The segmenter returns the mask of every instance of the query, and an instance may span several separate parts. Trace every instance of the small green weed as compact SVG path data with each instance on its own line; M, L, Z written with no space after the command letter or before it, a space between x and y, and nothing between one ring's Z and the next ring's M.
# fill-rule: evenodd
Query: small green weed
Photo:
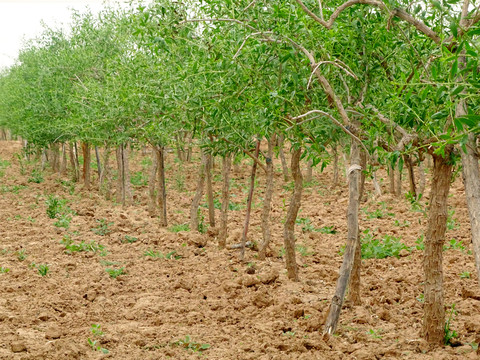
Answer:
M30 183L42 183L44 180L42 172L39 170L35 169L31 172L30 176L27 181Z
M416 243L415 247L418 251L419 250L423 251L425 247L424 242L424 236L423 233L420 237L419 236L415 242Z
M443 250L445 251L448 250L456 250L465 251L465 247L461 240L451 239L448 244L443 246Z
M362 245L361 253L363 259L368 259L373 258L382 259L388 257L399 257L400 250L410 250L404 243L400 242L400 238L395 237L387 234L380 239L372 237L374 235L370 233L369 229L364 231L364 235L361 239Z
M400 220L395 220L394 223L395 226L402 227L409 227L411 223L407 220L405 220L402 222L398 221Z
M337 232L334 226L333 225L331 226L325 226L319 229L319 232L325 234L336 234Z
M98 235L103 236L104 236L110 233L112 231L108 228L115 223L111 222L107 222L107 220L105 219L97 219L96 221L98 225L96 228L92 228L91 231Z
M21 185L15 185L9 186L5 185L1 185L0 188L0 193L4 194L5 193L10 192L14 194L18 194L20 190L28 188L27 186Z
M447 229L447 230L452 231L450 230L455 230L458 228L458 224L456 223L456 219L453 218L455 211L456 210L452 209L448 211L447 224L446 223Z
M144 256L154 258L163 258L165 257L164 254L158 251L153 251L155 250L147 249L143 254Z
M174 225L168 228L169 231L176 233L183 231L190 231L189 224L176 224L178 225Z
M110 277L115 279L116 278L121 275L126 275L127 273L124 268L124 267L119 268L121 269L107 268L105 270L109 275Z
M137 239L139 238L131 236L127 235L125 235L121 242L124 243L133 243L139 240Z
M176 252L175 250L171 251L164 255L162 252L151 250L153 249L147 249L143 254L144 256L149 257L156 259L166 259L168 260L173 259L177 260L181 258L181 256L180 255L176 255L175 256Z
M135 172L131 177L131 183L135 186L145 186L148 184L148 180L146 176L142 171L137 171L139 172Z
M311 219L307 218L297 218L296 220L296 224L301 225L302 225L302 232L313 232L318 230L313 226L313 224L311 223Z
M106 253L105 246L97 243L94 240L89 243L84 242L86 241L82 241L79 243L74 243L74 242L69 235L65 235L60 243L65 246L65 253L70 254L77 252L99 252L102 254Z
M184 338L186 339L181 339L173 343L173 345L181 347L187 350L189 350L193 352L202 352L209 349L211 346L208 344L203 344L195 341L191 339L189 335L188 335Z
M382 336L380 335L382 331L380 330L369 329L367 332L367 334L371 336L372 338L377 339L382 339Z
M24 261L27 257L27 255L24 249L23 249L21 250L20 250L16 252L17 258L20 261Z
M93 338L88 337L87 341L88 343L94 351L99 351L103 353L104 354L108 354L109 350L98 345L100 340L97 338L101 338L104 334L105 333L101 330L101 326L98 324L92 324L91 327L90 332L92 333L93 337Z
M5 267L1 266L0 267L0 273L6 273L10 272L10 268Z
M459 274L459 275L461 279L470 279L471 277L471 273L466 271Z
M447 345L451 345L452 338L453 339L458 337L458 336L457 332L451 328L452 321L454 320L454 315L455 317L458 313L455 309L455 304L452 304L451 307L448 319L446 321L444 327L444 344Z
M38 264L40 265L36 266L39 274L43 277L47 275L50 269L48 264Z
M361 254L362 259L372 259L370 258L382 259L388 257L399 257L400 250L412 250L401 242L399 238L386 234L381 238L376 238L374 233L369 229L365 229L361 238ZM340 250L340 255L343 255L345 248L345 244Z

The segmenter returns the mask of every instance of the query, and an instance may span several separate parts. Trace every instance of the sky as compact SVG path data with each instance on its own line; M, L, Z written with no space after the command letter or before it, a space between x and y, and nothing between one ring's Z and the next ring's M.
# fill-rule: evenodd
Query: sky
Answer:
M94 12L98 12L104 7L105 0L0 0L0 68L8 67L13 64L23 43L23 40L32 38L40 34L42 30L41 21L52 27L61 26L67 27L70 19L70 9L75 9L80 11L84 10L88 7ZM107 0L108 3L113 1Z

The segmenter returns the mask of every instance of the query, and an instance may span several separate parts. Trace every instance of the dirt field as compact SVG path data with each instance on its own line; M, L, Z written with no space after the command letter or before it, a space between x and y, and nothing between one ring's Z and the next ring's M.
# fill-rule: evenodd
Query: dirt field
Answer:
M0 359L268 359L477 359L476 349L480 336L480 293L471 252L468 220L462 182L457 178L451 191L450 204L452 211L444 254L446 304L456 309L449 326L459 334L457 347L447 347L429 352L420 337L422 314L422 252L416 248L426 222L421 212L412 210L408 200L385 195L373 200L371 183L367 183L368 201L362 204L360 228L379 238L386 234L398 237L412 250L402 250L400 258L366 259L362 265L362 307L345 305L336 337L323 338L322 328L342 259L340 252L346 238L346 186L331 190L331 170L315 174L315 184L305 188L297 233L300 282L287 281L282 257L283 223L290 195L278 170L272 217L273 246L267 261L257 261L255 250L248 250L245 264L237 262L237 250L218 250L213 232L202 235L187 231L176 232L181 224L188 223L189 207L195 185L195 163L181 170L172 153L167 157L169 229L159 228L157 219L149 217L146 210L146 186L134 186L136 205L124 208L106 200L95 191L87 191L46 170L43 183L30 182L32 165L21 175L19 159L20 143L0 141L0 159L4 161L0 181ZM243 222L249 167L243 166L242 173L234 173L232 186L234 210L230 211L229 244L238 243ZM67 205L74 211L68 231L53 224L58 220L48 218L46 201L51 194L68 201ZM248 240L261 242L260 215L264 177L260 173ZM141 170L148 179L148 161L138 154L131 168L142 183ZM66 251L66 245L83 242L87 251ZM216 191L220 191L220 168L215 167ZM334 235L317 231L327 227L335 230Z

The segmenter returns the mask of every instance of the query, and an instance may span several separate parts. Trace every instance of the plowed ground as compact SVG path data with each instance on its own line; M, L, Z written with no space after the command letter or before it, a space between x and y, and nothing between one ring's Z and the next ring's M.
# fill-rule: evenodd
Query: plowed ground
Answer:
M179 231L178 225L188 223L189 208L195 187L197 164L180 165L170 153L167 158L169 229L158 227L158 219L149 217L146 209L147 187L141 183L148 178L149 155L136 154L132 161L132 174L136 175L135 206L125 207L106 200L95 190L86 190L70 182L68 177L45 171L43 183L28 182L35 164L25 164L22 172L18 156L22 146L17 142L0 142L0 217L0 341L0 359L291 359L477 359L476 348L480 334L480 293L473 260L463 186L458 178L453 185L450 198L451 214L444 255L446 305L456 307L449 326L458 333L458 346L430 350L421 339L423 277L422 251L415 248L427 222L422 212L414 211L406 198L395 198L388 194L374 200L371 184L367 182L368 200L361 205L361 231L369 230L376 239L391 234L411 249L402 251L400 258L364 259L362 265L362 306L344 305L337 335L329 338L322 336L323 323L333 293L342 257L339 253L346 238L346 218L347 194L344 179L339 187L331 189L331 169L315 173L315 181L305 188L297 229L298 259L301 281L296 283L287 280L282 255L283 222L292 188L285 185L278 168L272 214L273 245L266 262L257 261L255 250L247 250L245 263L238 262L238 250L219 250L213 230L203 235L190 231ZM249 167L246 159L239 170L233 173L232 198L228 244L238 243L245 213ZM68 231L53 224L58 220L48 218L46 200L50 194L68 200L67 204L74 212ZM264 178L260 173L256 192L249 241L261 242L260 216ZM104 246L98 250L67 253L64 240L70 238L74 243ZM221 175L218 163L215 169L215 191L220 195ZM106 269L126 272L113 279ZM99 228L100 220L104 221L103 235L91 231ZM49 266L47 276L40 275L41 264ZM326 227L336 230L333 235L318 231ZM97 324L103 334L92 332L92 324ZM387 190L386 174L378 174L386 178L381 187ZM202 207L203 214L207 223L207 210ZM145 256L146 251L161 257Z

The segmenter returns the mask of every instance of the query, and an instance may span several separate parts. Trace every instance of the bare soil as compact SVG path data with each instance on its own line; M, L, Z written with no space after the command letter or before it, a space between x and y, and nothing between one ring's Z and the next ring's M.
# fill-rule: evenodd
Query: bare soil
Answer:
M314 183L305 188L299 218L310 219L310 226L296 225L300 282L287 280L282 257L283 223L291 191L283 182L278 161L272 220L273 245L266 262L257 261L255 250L248 250L245 264L238 261L238 250L218 250L214 229L202 235L192 231L174 232L171 226L188 223L189 206L194 192L197 164L179 164L170 153L167 158L169 229L163 229L147 213L147 186L135 186L135 206L123 207L106 200L95 190L85 190L78 184L74 186L64 177L46 170L42 184L28 182L34 164L24 164L23 176L18 156L22 146L17 142L0 142L0 159L9 161L0 180L0 265L4 272L0 272L0 359L241 359L477 359L476 344L480 335L480 288L476 279L463 186L460 179L456 180L451 191L450 206L454 211L444 253L446 303L457 311L450 321L451 328L459 334L457 346L430 350L420 336L422 317L422 251L414 249L426 223L423 213L412 210L408 200L387 194L374 200L372 185L367 183L368 200L362 203L361 231L368 229L378 237L388 234L398 237L413 250L404 250L399 258L367 259L362 262L362 306L345 305L336 337L322 337L322 328L342 259L340 252L346 238L346 185L331 189L332 169L314 173ZM245 160L240 173L233 173L232 200L237 205L230 215L228 245L239 243L244 214L249 170ZM75 211L68 230L56 226L46 213L46 198L52 194L68 201L68 206ZM249 241L261 242L260 217L264 177L261 173L255 195ZM77 244L81 241L103 245L105 250L66 253L65 245L59 242L67 235ZM148 179L148 163L139 152L132 162L132 175L141 170ZM95 234L91 229L97 228L102 218L109 224L105 235ZM143 254L149 250L169 254L171 258L152 258ZM220 171L218 163L215 169L215 191L221 191ZM122 269L127 273L113 279L105 269ZM333 225L337 233L328 235L314 230ZM48 274L42 277L38 270L43 263L49 266ZM103 335L91 333L92 324L99 324ZM380 174L385 180L381 187L387 189L387 174ZM107 348L108 355L94 349ZM205 223L208 210L202 208Z

